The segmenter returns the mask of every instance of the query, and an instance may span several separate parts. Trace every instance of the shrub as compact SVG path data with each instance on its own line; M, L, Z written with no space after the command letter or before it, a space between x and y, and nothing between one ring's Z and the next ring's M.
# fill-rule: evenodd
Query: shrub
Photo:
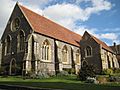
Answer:
M73 68L63 68L63 70L68 72L68 74L75 74L75 69Z
M104 84L102 83L107 83L109 79L109 76L101 75L103 76L97 76L96 78L99 83Z
M83 67L82 67L80 71L79 69L78 75L78 79L82 81L86 80L88 76L89 77L95 77L95 67L92 65L87 65Z
M64 71L60 71L57 75L58 76L68 76L69 74L67 71L63 70Z
M112 82L120 82L120 77L118 76L111 76L110 74L109 79L109 81Z
M48 72L38 72L38 75L37 73L36 78L42 79L43 78L49 78L50 77Z
M5 76L3 77L7 77L8 76L8 72L6 71L6 67L2 67L4 66L0 67L0 75Z
M29 79L39 79L46 78L50 77L48 73L48 72L43 71L45 72L42 71L38 71L37 74L36 74L34 70L30 70L32 71L28 71L24 78Z
M75 74L75 69L73 67L71 70L71 74Z
M86 83L93 83L97 84L99 82L95 79L97 78L94 78L88 77L86 81Z
M4 67L0 67L0 75L3 75L5 71L5 68Z
M112 75L113 74L113 70L111 69L104 69L102 72L102 74L107 75Z
M114 73L120 73L120 68L115 68L113 69Z

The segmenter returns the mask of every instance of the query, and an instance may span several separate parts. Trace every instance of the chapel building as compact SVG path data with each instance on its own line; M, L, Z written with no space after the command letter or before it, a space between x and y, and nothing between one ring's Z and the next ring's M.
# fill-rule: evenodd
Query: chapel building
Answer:
M83 65L87 64L91 64L95 65L96 68L96 72L100 73L103 69L114 68L119 68L119 66L118 61L116 57L116 53L108 46L103 42L92 35L90 34L86 31L83 36L80 35L75 33L52 21L38 14L23 6L18 3L17 2L9 20L7 24L4 32L1 39L1 45L0 49L1 51L0 56L0 61L1 67L5 67L7 74L12 75L16 73L20 73L21 74L30 72L28 71L33 71L37 74L40 72L46 72L50 74L55 74L61 71L68 69L74 69L76 74L77 74L79 70ZM16 71L14 67L20 67L20 71Z

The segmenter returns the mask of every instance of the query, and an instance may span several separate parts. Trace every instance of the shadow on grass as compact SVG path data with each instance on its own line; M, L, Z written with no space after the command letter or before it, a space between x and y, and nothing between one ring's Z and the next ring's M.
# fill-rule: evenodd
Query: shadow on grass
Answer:
M44 88L60 89L71 90L120 90L120 86L114 86L110 85L112 86L108 85L102 85L88 84L75 83L71 83L59 82L0 82L0 84L16 85L25 86L31 87Z

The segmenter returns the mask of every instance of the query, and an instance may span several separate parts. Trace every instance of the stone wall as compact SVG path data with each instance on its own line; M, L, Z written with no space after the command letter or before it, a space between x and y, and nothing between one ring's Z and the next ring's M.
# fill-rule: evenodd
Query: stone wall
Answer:
M102 68L102 64L100 54L100 45L87 33L86 32L83 36L82 40L80 41L81 49L81 53L82 57L81 62L82 60L82 65L83 65L85 61L87 63L85 64L93 65L97 68L94 68L97 70L95 71L99 73L100 71L101 73ZM86 56L86 48L88 45L91 49L91 56Z
M119 66L116 55L115 54L104 49L101 49L101 55L102 63L102 67L103 69L114 68L119 68Z
M71 69L72 68L72 64L73 62L71 61L74 61L75 65L74 66L77 73L80 68L81 62L77 63L76 62L76 55L75 55L77 50L80 50L80 48L69 44L64 42L53 39L49 37L44 36L36 33L34 33L33 35L32 33L34 40L34 41L36 44L34 47L35 60L36 64L35 65L36 73L42 69L42 66L46 67L46 70L53 72L55 72L56 68L57 63L58 64L58 69L56 70L61 71L64 69L62 68L67 68ZM51 58L50 60L42 60L41 54L42 54L41 50L42 44L46 39L50 44L51 47L50 51L51 49L50 53L51 52L50 54ZM68 48L68 53L67 62L63 62L62 57L62 49L66 44L67 50ZM58 61L56 62L55 58L56 59L58 59ZM81 60L81 54L80 56L80 62ZM58 56L55 56L55 52L57 55ZM32 51L31 50L29 51L28 52L28 53ZM28 70L31 68L29 67L26 68L30 68ZM73 52L73 57L72 55ZM56 44L56 48L55 46ZM57 57L59 58L56 58Z

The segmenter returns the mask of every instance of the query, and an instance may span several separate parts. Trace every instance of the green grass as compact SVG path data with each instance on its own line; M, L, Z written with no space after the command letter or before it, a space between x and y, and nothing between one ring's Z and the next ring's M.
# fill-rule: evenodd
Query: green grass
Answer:
M87 84L83 82L76 80L76 76L70 76L66 77L53 77L45 79L26 79L24 80L20 77L5 77L7 78L0 77L0 84L4 84L15 85L27 86L41 88L51 88L60 89L75 90L120 90L120 83L116 84L118 83L100 84L102 85L97 84L99 85L93 84Z

